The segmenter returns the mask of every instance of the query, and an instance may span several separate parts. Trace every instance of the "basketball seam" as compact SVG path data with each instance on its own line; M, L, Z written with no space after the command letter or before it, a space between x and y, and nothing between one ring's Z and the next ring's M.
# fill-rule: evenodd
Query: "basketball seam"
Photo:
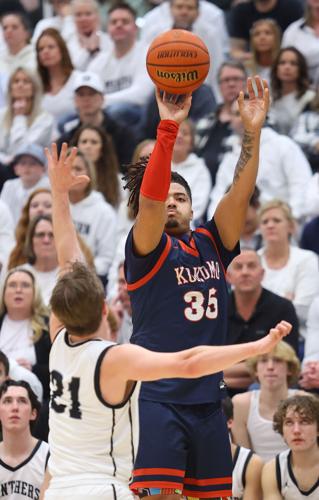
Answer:
M195 47L196 47L202 50L207 54L209 55L209 51L204 47L193 42L183 41L184 40L173 41L171 40L167 42L163 42L153 47L151 45L148 50L148 54L157 48L167 45L176 43L181 44L189 45ZM179 49L170 49L173 50L181 50Z
M163 64L163 65L155 63L147 63L147 66L158 67L192 67L196 68L199 66L207 66L208 62L204 63L199 63L193 64L195 63L179 64Z

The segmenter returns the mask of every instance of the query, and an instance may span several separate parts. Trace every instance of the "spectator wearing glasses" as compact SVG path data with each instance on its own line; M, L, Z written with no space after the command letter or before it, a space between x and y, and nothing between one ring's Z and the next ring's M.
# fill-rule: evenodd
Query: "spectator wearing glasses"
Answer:
M240 91L244 89L246 78L246 71L242 63L235 61L227 61L221 65L218 74L218 78L220 93L222 97L222 102L215 111L208 114L197 123L195 138L195 151L197 155L203 158L211 174L213 184L215 183L215 179L219 164L224 153L224 141L232 133L230 125L231 115L231 106L238 96Z

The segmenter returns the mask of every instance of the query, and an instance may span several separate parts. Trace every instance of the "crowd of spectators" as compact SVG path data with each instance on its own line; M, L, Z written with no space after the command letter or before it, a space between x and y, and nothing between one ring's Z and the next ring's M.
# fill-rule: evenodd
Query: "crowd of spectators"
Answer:
M49 342L48 330L50 295L59 273L51 216L52 205L44 148L56 142L59 150L63 142L79 148L73 166L74 175L88 175L90 183L76 186L70 193L71 212L85 258L103 282L110 309L110 339L128 343L132 328L131 309L124 276L124 243L134 219L128 207L122 178L128 164L146 161L153 148L159 119L153 85L146 72L145 57L148 46L155 36L171 28L189 29L202 38L210 51L212 64L205 82L194 94L188 121L181 124L174 149L172 167L190 183L193 199L193 229L212 216L219 201L231 184L244 132L237 104L237 96L245 87L247 77L259 74L268 82L272 103L261 135L260 160L256 189L252 197L241 239L242 252L228 268L229 294L228 343L242 343L262 337L279 319L293 323L292 334L271 355L229 368L224 375L234 406L231 428L234 454L238 445L250 448L266 462L288 448L282 437L272 429L272 420L281 400L293 395L319 392L319 9L318 0L235 0L231 1L183 0L134 0L106 2L94 0L0 1L0 351L8 364L8 377L26 380L43 403L34 435L46 440L49 397ZM262 469L256 457L256 470Z

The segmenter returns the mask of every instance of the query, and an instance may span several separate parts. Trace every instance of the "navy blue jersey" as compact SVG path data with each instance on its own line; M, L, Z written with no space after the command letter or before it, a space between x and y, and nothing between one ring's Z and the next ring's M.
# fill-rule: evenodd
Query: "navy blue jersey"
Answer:
M225 270L231 261L239 252L239 245L232 251L228 251L221 242L214 220L212 220L189 235L185 235L180 239L163 234L160 242L156 249L146 256L136 256L133 247L133 234L131 230L126 243L126 253L125 272L132 305L133 331L131 342L158 352L174 352L201 345L222 345L226 344L228 290L225 278ZM142 383L141 397L148 400L184 404L196 404L217 401L223 397L223 387L222 372L195 380L185 379L168 379Z

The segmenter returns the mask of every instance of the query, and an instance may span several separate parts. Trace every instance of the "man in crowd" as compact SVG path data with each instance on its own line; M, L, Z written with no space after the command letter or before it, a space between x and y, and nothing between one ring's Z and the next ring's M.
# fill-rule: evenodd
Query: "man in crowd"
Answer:
M294 325L287 341L298 354L298 337L299 331L298 320L295 309L291 301L263 288L261 284L264 273L258 254L252 249L242 249L241 254L236 257L229 267L227 272L228 280L232 286L232 290L228 306L228 320L227 343L234 344L255 340L264 336L272 324L282 318ZM224 374L226 383L232 395L238 391L247 390L253 379L244 361L225 370Z
M112 138L115 149L120 165L126 164L130 162L135 146L135 142L132 132L126 127L113 120L103 108L104 104L104 86L99 76L92 72L85 72L80 74L75 82L74 91L74 100L78 115L65 122L62 126L62 134L57 144L61 146L63 142L70 142L72 138L82 125L93 125L102 127Z

